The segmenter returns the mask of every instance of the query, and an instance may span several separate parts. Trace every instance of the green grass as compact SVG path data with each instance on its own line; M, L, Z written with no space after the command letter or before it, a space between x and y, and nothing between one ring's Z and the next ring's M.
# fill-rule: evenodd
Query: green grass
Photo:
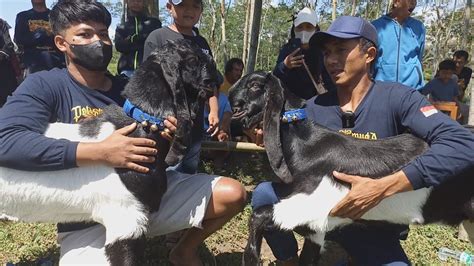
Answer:
M56 231L53 224L0 223L0 265L10 262L19 263L19 265L36 265L35 262L41 258L50 257L57 263L59 254L58 247L56 243ZM401 242L412 263L426 265L441 264L436 255L438 249L443 246L453 249L467 251L474 255L474 245L457 239L457 228L437 225L411 226L410 235L406 241ZM251 210L248 204L244 211L235 217L224 227L206 240L200 251L201 256L206 265L240 265L241 254L247 240L247 221ZM225 169L214 169L212 163L205 162L200 169L209 173L217 173L234 177L241 181L251 193L252 188L260 181L269 179L273 176L265 157L259 154L234 153ZM163 245L163 237L157 237L148 241L146 252L146 265L168 265L166 258L166 249ZM268 249L264 249L262 257L267 265L274 265L274 259ZM298 238L300 243L302 238Z

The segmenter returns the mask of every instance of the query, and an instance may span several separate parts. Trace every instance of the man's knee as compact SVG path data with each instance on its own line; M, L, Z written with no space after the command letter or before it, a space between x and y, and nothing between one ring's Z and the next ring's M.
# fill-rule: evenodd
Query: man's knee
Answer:
M265 205L271 205L277 203L279 200L276 194L272 185L272 182L264 182L257 185L252 194L252 198L251 203L252 208L255 209Z
M244 207L246 203L247 195L244 187L241 183L234 179L226 177L222 177L219 181L215 187L213 193L214 200L218 200L220 204L225 205L227 209L232 210L236 212L240 212Z

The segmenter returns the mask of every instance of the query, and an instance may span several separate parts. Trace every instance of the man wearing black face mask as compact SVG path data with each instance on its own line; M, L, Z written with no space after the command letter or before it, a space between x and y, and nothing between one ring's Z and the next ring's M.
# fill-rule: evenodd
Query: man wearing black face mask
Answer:
M104 106L115 103L121 105L124 100L119 96L124 84L118 79L106 74L106 69L111 57L111 41L108 35L108 28L111 22L110 14L103 5L94 0L60 0L52 9L50 17L56 47L66 55L67 68L35 73L28 76L0 111L0 165L11 168L34 171L66 169L94 164L104 164L119 168L126 168L145 173L149 170L138 163L152 163L157 153L154 140L139 138L130 138L125 136L136 128L135 124L119 129L103 141L96 143L81 143L47 138L43 134L50 122L77 123L82 119L99 115ZM245 201L245 190L239 182L231 178L204 174L190 175L167 169L168 186L160 206L160 211L151 214L147 235L154 236L189 228L181 240L170 253L170 261L177 265L198 265L200 261L197 251L200 243L234 216L243 208ZM100 224L58 224L58 243L60 247L60 265L108 265L105 250L106 229ZM173 133L176 129L176 118L169 117L163 124Z
M130 138L126 135L135 129L135 124L119 129L101 143L80 143L64 140L50 139L43 135L49 123L57 122L68 123L77 123L83 119L99 115L105 106L111 104L122 104L123 100L120 94L124 87L124 82L107 74L106 69L112 55L112 47L108 32L111 16L102 4L92 0L62 0L51 10L50 17L56 47L66 56L67 68L40 72L29 75L0 110L0 165L23 170L37 171L65 169L93 164L105 164L120 168L128 168L141 172L147 172L147 168L140 166L136 162L152 162L156 153L154 141L147 139ZM82 229L87 226L83 224L64 224L57 226L60 232ZM63 247L61 247L61 257L63 254Z

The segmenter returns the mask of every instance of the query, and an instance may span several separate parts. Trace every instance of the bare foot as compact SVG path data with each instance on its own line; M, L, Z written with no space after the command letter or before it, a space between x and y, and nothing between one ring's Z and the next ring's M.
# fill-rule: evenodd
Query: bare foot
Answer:
M178 245L176 247L172 249L169 255L169 260L172 265L177 266L203 266L203 265L197 253L197 250L189 250L191 249L184 250L180 250Z

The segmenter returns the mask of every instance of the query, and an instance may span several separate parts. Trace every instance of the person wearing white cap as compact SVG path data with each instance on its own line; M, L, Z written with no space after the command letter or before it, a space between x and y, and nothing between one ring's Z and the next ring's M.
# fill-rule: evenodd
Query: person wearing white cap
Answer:
M322 63L322 57L319 50L309 49L309 39L319 30L317 13L309 8L306 7L299 11L294 20L289 41L281 48L273 74L279 78L285 86L293 92L297 96L305 99L309 99L315 95L332 87L332 83Z

